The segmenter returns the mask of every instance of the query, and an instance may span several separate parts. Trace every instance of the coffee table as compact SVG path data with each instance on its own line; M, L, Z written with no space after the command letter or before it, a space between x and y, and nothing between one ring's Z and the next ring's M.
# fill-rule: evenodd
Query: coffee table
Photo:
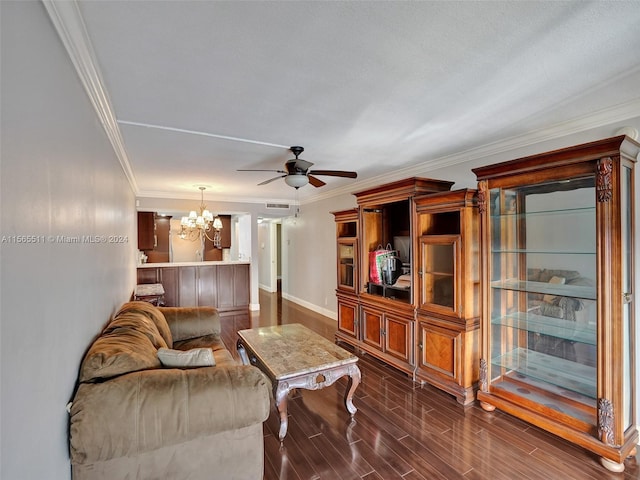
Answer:
M347 411L353 416L357 410L353 403L353 395L360 382L361 374L357 365L358 357L300 324L283 325L243 330L238 331L237 350L244 364L250 364L257 367L270 378L273 386L274 398L280 418L279 440L282 442L287 433L288 421L287 399L290 391L297 388L316 390L331 385L342 376L349 375L344 400Z

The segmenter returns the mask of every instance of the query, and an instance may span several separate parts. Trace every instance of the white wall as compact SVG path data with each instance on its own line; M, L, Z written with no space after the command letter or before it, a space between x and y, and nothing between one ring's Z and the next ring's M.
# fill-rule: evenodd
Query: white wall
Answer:
M41 2L0 2L1 14L1 191L0 298L1 415L0 476L3 480L70 479L68 452L68 417L65 406L72 396L80 362L87 347L119 305L128 299L134 287L136 239L134 195ZM15 243L12 239L32 234L40 243ZM82 236L105 236L108 242L92 243L82 242ZM80 237L80 243L61 243L56 236ZM109 236L118 235L121 243L108 243Z
M297 302L309 308L337 320L337 306L335 292L337 278L336 265L336 234L334 217L330 212L354 207L356 204L354 195L343 195L301 206L298 217L290 217L282 221L282 293L283 297Z
M238 259L243 260L252 259L252 235L250 234L253 230L253 227L252 223L257 222L253 220L251 215L246 214L237 216L236 235L238 250ZM256 234L257 236L257 229Z

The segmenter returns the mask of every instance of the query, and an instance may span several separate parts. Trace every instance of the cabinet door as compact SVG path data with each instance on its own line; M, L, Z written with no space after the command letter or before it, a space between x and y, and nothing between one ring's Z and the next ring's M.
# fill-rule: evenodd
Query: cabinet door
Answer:
M381 311L362 306L362 340L366 343L382 350L383 348L383 342L382 333L383 329L382 325L383 319L383 314Z
M170 231L170 221L171 217L155 217L156 246L154 250L161 259L160 261L169 262L170 240L169 241Z
M161 283L159 279L159 269L155 268L137 268L137 284L146 284Z
M217 272L218 266L202 266L198 267L198 275L197 282L198 288L197 292L198 296L198 306L210 306L217 307L217 290L216 286L217 282Z
M420 238L420 268L419 272L420 280L420 308L429 311L437 311L447 314L454 314L459 317L461 313L460 270L461 264L461 248L460 235L425 235Z
M384 318L385 320L385 326L383 334L385 352L407 362L411 363L413 359L412 351L413 339L413 321L398 317L387 313Z
M249 295L250 288L249 265L244 264L240 265L234 265L234 306L246 308L249 304L250 300L250 293Z
M234 269L235 265L218 265L218 289L217 308L231 308L235 306L234 291Z
M160 283L162 283L165 292L164 299L164 306L180 306L179 299L179 277L178 275L179 267L164 267L159 269L160 273Z
M180 267L178 271L179 279L179 306L186 307L193 307L198 306L197 289L197 267L193 266L189 266L187 267Z
M461 333L459 330L445 328L441 326L433 324L427 321L419 321L419 335L418 368L430 371L444 377L455 381L459 381L459 367L460 351L462 342Z
M358 336L357 323L357 316L358 308L357 303L338 297L338 329L343 332L355 338Z
M138 250L153 250L155 245L154 218L154 212L137 212L138 222Z
M219 215L222 222L223 227L220 233L221 235L221 248L231 248L231 216L227 215Z
M357 265L357 260L356 241L352 239L348 240L340 239L337 244L337 251L338 263L337 267L338 271L338 278L337 285L339 289L354 292L355 288Z

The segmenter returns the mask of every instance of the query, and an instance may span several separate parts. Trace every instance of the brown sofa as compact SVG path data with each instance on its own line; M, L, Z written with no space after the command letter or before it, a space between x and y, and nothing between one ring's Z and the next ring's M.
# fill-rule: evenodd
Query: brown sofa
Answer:
M70 451L73 480L96 479L112 480L155 479L261 479L263 475L263 423L270 413L270 387L268 379L255 367L238 365L220 339L220 320L215 308L156 307L144 302L130 302L124 305L90 347L80 367L77 390L70 408ZM215 366L172 368L162 364L158 356L158 350L184 356L175 350L190 351L203 347L212 348ZM212 352L204 350L210 362Z

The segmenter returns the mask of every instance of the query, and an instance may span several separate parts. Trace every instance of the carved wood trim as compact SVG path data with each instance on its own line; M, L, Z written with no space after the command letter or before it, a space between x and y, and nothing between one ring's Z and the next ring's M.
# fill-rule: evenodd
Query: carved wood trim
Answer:
M614 410L611 401L605 398L600 398L598 401L598 435L603 443L610 445L614 445L614 434L613 430L614 418Z
M488 391L488 385L487 376L488 372L487 363L485 359L481 357L480 362L479 377L479 381L480 389L485 392Z
M612 196L612 179L613 161L611 157L603 157L597 161L596 178L596 182L597 200L600 202L608 202Z
M486 210L487 192L487 181L483 180L479 182L478 187L477 198L478 210L480 214L484 214Z

